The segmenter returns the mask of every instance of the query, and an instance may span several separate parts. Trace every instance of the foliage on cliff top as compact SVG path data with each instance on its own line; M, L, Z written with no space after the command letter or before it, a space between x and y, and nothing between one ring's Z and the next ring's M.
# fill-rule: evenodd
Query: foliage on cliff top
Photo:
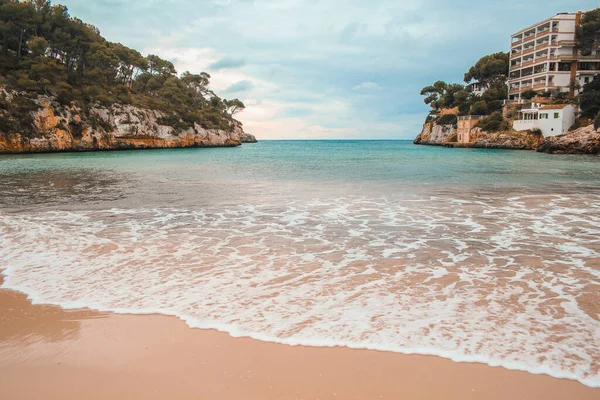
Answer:
M493 54L487 55L483 57L465 74L464 79L465 83L469 83L473 80L477 81L482 84L487 85L491 84L497 81L505 82L509 71L509 54L505 52L499 52Z
M228 130L233 128L233 115L245 107L240 100L223 100L208 88L210 77L207 73L193 74L186 72L179 76L172 63L154 55L144 57L137 51L118 43L113 43L104 39L97 28L69 15L67 8L62 5L52 5L49 0L0 0L0 79L8 89L55 96L64 105L74 102L86 109L89 104L99 102L104 104L123 103L159 110L174 116L180 125L191 126L197 123L204 127Z
M576 36L578 47L583 55L590 55L592 52L600 47L600 8L591 10L583 14L580 27L577 29Z
M595 77L592 81L583 86L583 90L578 96L580 111L581 109L581 117L593 118L600 113L600 77Z
M482 57L465 75L465 82L469 83L473 78L486 87L486 91L480 95L473 93L471 86L465 86L461 84L449 84L443 81L439 81L422 89L421 95L426 96L424 103L430 105L434 114L442 108L450 108L459 107L459 115L475 114L473 115L489 114L502 109L502 101L508 97L508 90L505 83L509 68L509 58L507 53L496 53Z
M478 121L477 126L486 132L491 132L506 131L510 129L510 125L503 117L502 112L495 112L490 115L486 117L482 118Z

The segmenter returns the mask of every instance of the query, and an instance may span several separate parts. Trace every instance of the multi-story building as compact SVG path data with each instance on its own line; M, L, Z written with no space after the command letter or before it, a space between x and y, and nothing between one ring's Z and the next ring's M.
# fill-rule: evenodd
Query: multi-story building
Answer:
M510 100L521 100L521 93L531 90L541 92L559 90L576 94L577 86L582 86L592 80L595 75L600 75L600 49L589 56L582 56L576 47L576 31L580 24L582 13L562 13L526 28L511 36L510 67L508 82Z

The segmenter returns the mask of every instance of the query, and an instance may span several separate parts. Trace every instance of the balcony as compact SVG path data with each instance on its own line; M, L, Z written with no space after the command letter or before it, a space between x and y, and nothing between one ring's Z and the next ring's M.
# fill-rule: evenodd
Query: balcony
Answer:
M524 55L529 54L534 52L535 48L536 47L532 46L526 49L523 49L522 54Z
M529 61L523 62L521 66L522 67L527 67L533 65L535 62L535 60L531 60Z
M578 60L585 60L596 61L600 61L600 55L597 55L581 56L582 55L578 56Z
M565 47L569 47L577 45L575 40L562 40L564 41L559 41L557 42L558 46Z
M509 92L509 94L516 94L520 92L520 88L513 88L515 89L510 89Z
M533 86L533 89L541 89L545 87L546 86L545 82L541 83L535 84Z
M546 43L539 44L536 46L536 50L541 50L546 48L549 47L549 42L544 42Z

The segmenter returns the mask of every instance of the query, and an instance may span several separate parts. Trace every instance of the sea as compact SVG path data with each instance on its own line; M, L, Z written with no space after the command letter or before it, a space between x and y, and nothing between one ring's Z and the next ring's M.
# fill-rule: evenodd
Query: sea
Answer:
M416 146L406 141L263 141L236 148L190 149L0 156L0 269L5 276L2 288L24 292L34 303L53 304L68 309L84 308L118 313L175 315L193 328L216 329L233 335L289 345L332 346L438 356L461 362L475 362L579 381L589 387L600 387L600 156L548 155L527 151L468 149Z

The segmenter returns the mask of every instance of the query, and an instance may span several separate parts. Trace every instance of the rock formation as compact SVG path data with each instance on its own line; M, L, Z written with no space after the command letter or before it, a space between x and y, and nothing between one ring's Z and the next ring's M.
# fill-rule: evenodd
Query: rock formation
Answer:
M255 136L251 134L245 132L242 134L241 141L243 143L256 143L258 142Z
M430 145L443 145L452 142L456 142L457 138L457 132L456 128L452 125L437 125L432 122L424 124L422 131L416 138L413 143L415 144Z
M546 138L536 151L552 154L600 154L600 130L595 130L593 125L589 125L572 131L566 134L558 136Z
M85 110L72 106L62 106L53 98L46 96L39 96L31 101L38 109L30 112L33 121L32 126L22 132L3 132L0 123L0 153L26 153L105 150L198 147L225 147L241 145L244 133L240 123L234 120L230 130L207 129L197 124L183 129L165 125L167 115L162 112L128 105L114 104L108 107L97 105ZM15 95L2 90L2 95L5 103L11 101ZM8 120L11 116L7 110L0 107L0 119Z

